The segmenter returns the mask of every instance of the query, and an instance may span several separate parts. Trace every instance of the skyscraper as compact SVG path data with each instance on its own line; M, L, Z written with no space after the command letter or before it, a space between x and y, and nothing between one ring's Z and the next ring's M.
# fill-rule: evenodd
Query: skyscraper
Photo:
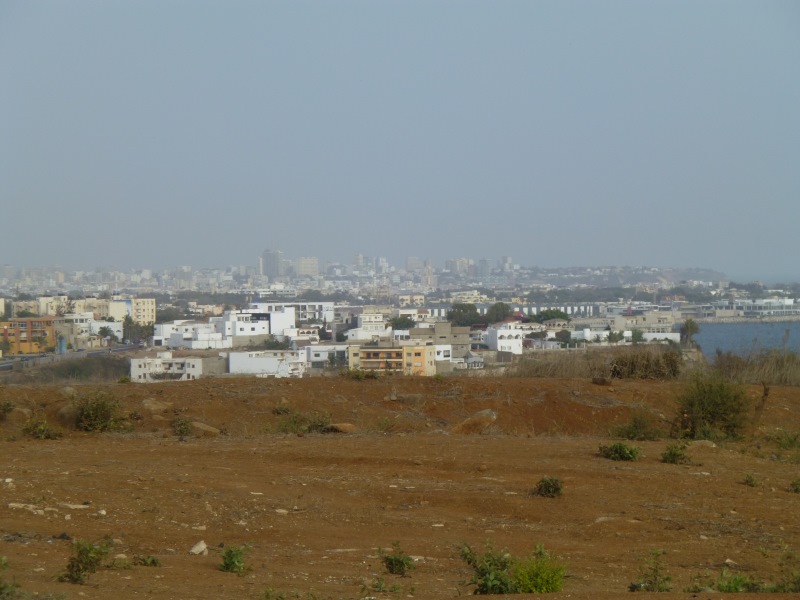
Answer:
M272 279L284 276L284 265L283 252L279 250L274 250L266 249L263 254L261 264L262 270L261 274Z

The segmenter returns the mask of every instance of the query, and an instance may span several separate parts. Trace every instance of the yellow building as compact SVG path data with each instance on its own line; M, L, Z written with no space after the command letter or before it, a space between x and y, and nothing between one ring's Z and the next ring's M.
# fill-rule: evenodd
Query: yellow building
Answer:
M33 318L18 318L5 322L0 323L0 342L6 355L25 354L36 354L54 348L56 344L56 340L54 323L55 317L35 317Z
M435 345L408 345L387 347L373 346L349 346L348 351L348 364L350 369L359 370L399 372L408 375L431 376L436 374L435 353Z

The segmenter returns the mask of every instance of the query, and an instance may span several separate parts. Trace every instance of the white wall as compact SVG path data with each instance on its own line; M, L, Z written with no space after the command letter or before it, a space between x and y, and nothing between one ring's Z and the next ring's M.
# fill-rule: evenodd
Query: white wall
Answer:
M288 377L302 377L305 372L307 365L304 351L268 351L240 352L229 352L229 373L254 374L264 376L281 378Z

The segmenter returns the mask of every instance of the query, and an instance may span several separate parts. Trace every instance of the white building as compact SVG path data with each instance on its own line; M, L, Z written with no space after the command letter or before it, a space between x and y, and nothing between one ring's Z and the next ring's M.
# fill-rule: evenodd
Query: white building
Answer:
M258 302L252 304L248 310L256 309L257 311L270 313L283 311L286 308L294 308L296 321L291 326L302 323L315 322L323 323L321 322L334 323L334 302L328 302L294 303L280 302Z
M366 313L358 315L357 328L346 331L345 335L348 340L368 340L379 339L385 337L390 337L392 333L391 329L387 329L383 314L379 313Z
M156 358L131 358L131 381L141 383L159 381L180 381L193 380L209 374L221 374L225 372L225 363L223 357L212 357L208 358L196 357L173 358L172 352L158 352Z
M269 350L245 352L229 352L229 373L234 374L255 374L256 376L281 378L292 377L302 377L307 369L306 354L305 349L300 351L288 350Z

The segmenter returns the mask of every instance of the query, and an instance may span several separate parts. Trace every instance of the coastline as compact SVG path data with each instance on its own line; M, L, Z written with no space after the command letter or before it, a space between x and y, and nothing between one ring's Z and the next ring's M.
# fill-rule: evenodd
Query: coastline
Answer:
M728 323L732 324L737 323L781 323L800 322L800 315L790 315L786 316L775 316L753 317L710 317L692 318L697 324L724 324Z

